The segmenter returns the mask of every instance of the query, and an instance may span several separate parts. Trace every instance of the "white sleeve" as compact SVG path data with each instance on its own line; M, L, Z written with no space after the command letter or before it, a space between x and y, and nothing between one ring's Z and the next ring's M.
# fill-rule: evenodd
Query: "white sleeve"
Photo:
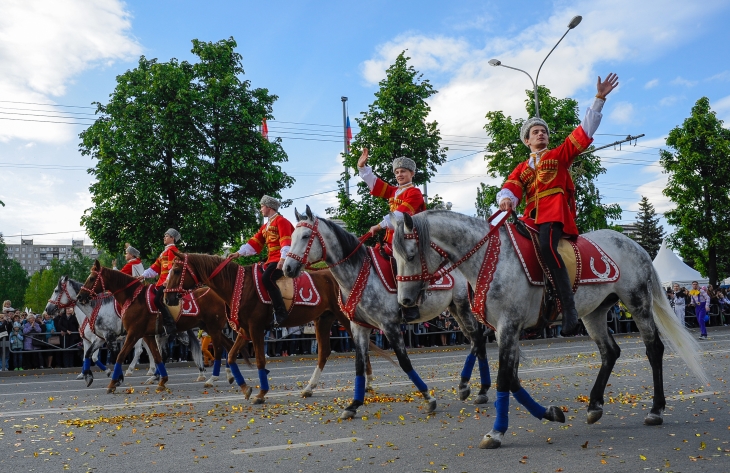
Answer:
M496 198L498 207L503 199L508 198L512 201L513 209L516 209L519 203L519 201L515 195L508 189L502 189L497 193Z
M372 171L371 167L366 165L366 166L358 168L359 175L368 186L371 191L376 183L377 178Z
M142 274L143 277L144 275L144 278L153 278L159 275L158 274L158 273L153 270L152 268L147 268Z
M403 212L398 211L391 212L396 219L392 219L390 214L386 215L380 223L381 228L387 228L393 230L395 229L395 223L399 219L403 219Z
M598 98L596 98L592 106L586 111L586 115L581 123L581 126L588 137L593 139L593 135L597 130L602 118L602 113L601 113L605 100Z
M288 253L290 250L290 246L283 246L280 251L281 257L282 260L286 258Z
M242 255L243 256L248 256L255 255L257 252L250 244L246 243L242 245L238 251L238 253Z

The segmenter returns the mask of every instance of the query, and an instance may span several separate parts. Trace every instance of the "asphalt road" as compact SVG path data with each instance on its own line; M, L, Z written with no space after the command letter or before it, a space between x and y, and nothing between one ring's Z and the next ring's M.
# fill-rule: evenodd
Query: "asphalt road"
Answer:
M593 426L586 423L585 409L600 358L593 343L584 338L523 345L520 372L523 384L541 404L567 406L565 425L536 420L510 400L510 428L499 450L478 449L481 437L493 427L495 389L490 389L490 403L480 406L458 400L455 387L467 351L460 349L428 350L412 354L413 363L438 400L438 410L429 416L407 377L386 360L374 358L374 390L354 420L338 422L338 416L352 395L354 359L348 356L332 356L312 399L300 399L299 392L314 368L314 360L294 357L269 363L271 390L266 405L254 406L224 380L208 390L195 381L195 368L170 368L169 391L161 393L141 384L145 370L139 370L113 395L106 394L106 377L98 372L90 389L70 374L29 375L0 378L0 470L4 472L37 471L104 471L297 472L354 470L388 472L492 471L539 472L730 471L730 404L729 399L730 329L711 329L711 340L702 343L704 364L713 385L704 388L687 371L682 361L668 353L665 357L665 386L668 402L664 425L655 428L642 425L652 396L651 371L637 336L616 338L623 351L608 386L603 418ZM496 344L490 344L488 351L494 380L496 375ZM255 370L242 368L244 375L255 385Z

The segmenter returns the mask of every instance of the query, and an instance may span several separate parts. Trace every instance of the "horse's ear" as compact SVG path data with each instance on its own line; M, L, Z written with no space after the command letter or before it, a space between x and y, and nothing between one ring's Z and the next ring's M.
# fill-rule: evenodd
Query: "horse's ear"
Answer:
M413 229L413 221L412 217L408 214L407 213L403 213L404 230L408 233L412 233Z
M101 265L98 259L97 258L94 262L93 268L92 269L97 272L101 270Z
M310 220L314 220L314 218L311 210L308 204L306 207L306 211L305 211L307 216Z
M299 213L296 207L295 208L295 217L297 221L301 221L305 219L305 217Z

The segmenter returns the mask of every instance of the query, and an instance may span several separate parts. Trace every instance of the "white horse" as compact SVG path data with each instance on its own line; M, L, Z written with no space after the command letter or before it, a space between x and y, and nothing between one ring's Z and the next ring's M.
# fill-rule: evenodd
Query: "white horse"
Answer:
M74 306L78 309L75 313L80 327L84 328L81 334L84 348L84 363L82 369L81 379L86 380L88 388L93 382L93 375L91 371L92 355L94 355L93 362L109 376L112 372L98 360L98 351L105 342L113 343L116 338L123 334L121 318L115 309L113 297L105 297L98 299L93 299L87 304L77 303L77 296L83 284L62 275L45 309L47 313L54 315L58 309ZM202 352L196 339L193 335L191 343L191 351L194 360L199 369L199 375L196 381L205 381ZM152 360L152 355L146 343L141 339L135 346L133 359L125 374L131 375L139 359L143 348L147 351L149 359ZM150 362L150 367L146 375L151 376L143 384L152 384L160 377ZM99 304L100 306L92 327L90 321L94 310ZM167 340L157 339L158 346ZM84 323L85 318L89 322Z
M486 221L449 211L428 211L412 217L406 215L395 231L394 253L401 278L398 283L398 300L403 305L427 304L430 297L424 297L424 284L438 272L442 274L455 266L467 277L477 293L486 290L486 321L496 329L499 346L499 362L495 424L480 444L480 448L499 448L508 426L509 392L536 418L564 422L564 415L558 406L541 407L521 386L518 376L520 330L537 324L543 289L530 284L504 227L487 239L491 226ZM602 363L590 396L588 407L588 423L594 423L602 417L606 384L621 350L607 330L606 313L619 299L627 306L640 332L653 373L654 393L652 406L644 421L648 425L661 425L666 404L663 386L662 360L664 349L661 333L700 381L707 384L707 377L700 363L701 351L698 344L674 315L648 253L630 238L612 230L599 230L583 235L599 246L619 267L620 277L614 282L578 286L574 301L586 329L600 351ZM487 268L495 264L491 286L487 281L480 287L477 283L483 263Z
M415 371L406 352L404 340L400 330L401 312L396 295L385 287L374 266L367 271L369 259L367 250L360 245L356 237L331 221L314 217L308 205L304 216L295 211L298 222L292 237L292 245L283 266L284 275L295 278L305 266L322 260L326 262L340 287L344 307L348 306L351 297L357 298L355 286L366 281L360 302L355 307L355 320L351 324L352 336L356 349L356 376L353 402L340 414L342 419L353 418L357 410L363 403L366 386L371 381L365 377L365 366L368 353L369 338L372 327L380 328L392 345L400 366L419 390L428 404L428 413L436 409L436 401L430 394L427 386ZM487 403L487 391L491 385L488 362L486 356L486 335L470 311L466 279L459 272L455 272L453 289L447 290L435 290L420 310L421 317L413 323L430 321L448 308L471 341L472 347L461 374L459 393L462 401L470 395L469 380L476 360L478 359L481 378L481 388L475 402Z

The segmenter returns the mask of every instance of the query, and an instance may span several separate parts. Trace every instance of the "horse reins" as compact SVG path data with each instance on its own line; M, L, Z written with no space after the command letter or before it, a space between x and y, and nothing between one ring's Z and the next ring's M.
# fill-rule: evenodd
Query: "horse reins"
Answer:
M92 269L91 274L97 278L90 289L84 285L79 291L79 294L84 291L89 292L93 300L95 298L100 299L99 295L108 292L110 293L112 297L121 292L137 284L140 285L135 291L131 298L128 299L123 306L120 313L123 318L124 313L134 300L137 298L144 288L144 284L139 280L135 278L125 286L112 292L107 290L103 279L101 276L100 272ZM100 293L96 292L96 287L100 282L102 291Z
M185 254L184 258L182 261L183 266L179 283L177 288L168 288L164 289L164 293L184 293L189 291L183 287L184 283L185 275L188 272L195 283L197 287L202 286L198 278L195 273L190 267L188 263L188 254ZM223 269L223 267L231 260L226 258L221 264L211 275L211 278ZM177 257L174 262L180 262L181 260Z
M59 291L58 295L56 300L53 299L49 299L48 302L54 305L59 309L64 309L70 307L74 307L76 304L76 300L71 297L67 287L68 285L68 278L61 287L61 291ZM60 302L62 297L65 294L69 302L64 304Z
M330 264L326 263L326 254L327 252L324 238L318 229L319 221L317 217L312 225L307 222L301 221L296 225L296 228L302 227L309 228L312 232L308 240L305 250L301 256L289 252L287 256L301 263L308 269L330 269L340 265L351 258L371 235L369 232L358 238L359 242L349 255L334 264ZM328 268L312 268L312 263L308 261L310 251L314 241L315 235L318 239L322 249L322 255L319 261L324 261Z

